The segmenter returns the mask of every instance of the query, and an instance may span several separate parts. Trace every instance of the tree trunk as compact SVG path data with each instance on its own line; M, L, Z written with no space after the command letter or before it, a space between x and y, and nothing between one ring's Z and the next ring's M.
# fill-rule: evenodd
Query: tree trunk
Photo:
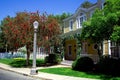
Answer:
M30 52L29 47L30 46L26 45L27 55L26 63L27 67L29 64Z

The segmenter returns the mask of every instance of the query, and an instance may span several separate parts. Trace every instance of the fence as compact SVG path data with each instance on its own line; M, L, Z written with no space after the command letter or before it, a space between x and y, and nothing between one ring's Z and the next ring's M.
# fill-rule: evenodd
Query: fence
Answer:
M25 54L21 53L13 53L15 54L9 53L0 53L0 58L15 58L19 57L24 58L25 56Z
M3 58L26 58L27 56L27 54L19 52L14 52L13 55L10 51L10 53L0 53L0 59ZM44 59L47 55L48 54L42 53L38 53L37 51L36 56L36 58L39 59ZM33 53L30 54L30 59L34 58L33 57Z
M0 58L7 58L5 57L9 54L5 53L0 53Z

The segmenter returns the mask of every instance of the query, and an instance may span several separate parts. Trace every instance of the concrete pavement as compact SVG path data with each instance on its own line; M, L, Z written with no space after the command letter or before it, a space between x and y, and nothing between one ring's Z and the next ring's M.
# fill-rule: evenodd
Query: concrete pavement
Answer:
M38 74L36 75L30 75L30 72L31 68L14 68L8 65L1 63L0 64L0 68L14 72L25 75L33 77L35 77L39 78L43 80L98 80L96 79L83 78L75 77L67 76L52 74L42 72L38 72ZM49 68L56 67L69 67L65 65L55 65L57 66L45 67L37 67L37 69Z

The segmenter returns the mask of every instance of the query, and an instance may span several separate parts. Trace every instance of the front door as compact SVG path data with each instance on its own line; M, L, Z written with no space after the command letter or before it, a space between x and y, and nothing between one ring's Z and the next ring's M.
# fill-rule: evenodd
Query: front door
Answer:
M76 51L76 40L68 40L66 41L65 50L65 60L75 60L77 56Z

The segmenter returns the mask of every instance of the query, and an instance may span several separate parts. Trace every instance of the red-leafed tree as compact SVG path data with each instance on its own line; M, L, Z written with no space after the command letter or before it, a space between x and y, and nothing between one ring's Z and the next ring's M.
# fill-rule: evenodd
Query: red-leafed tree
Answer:
M21 47L24 46L26 46L27 52L27 57L26 64L28 65L29 62L30 52L32 48L31 49L33 37L33 26L32 28L30 21L29 23L30 18L30 14L26 12L20 12L19 14L18 12L14 18L7 17L6 20L7 22L4 26L3 31L5 35L6 41L7 39L7 44L11 50L16 50Z
M52 45L57 45L59 41L58 36L59 35L61 31L58 23L56 19L53 18L46 14L45 13L40 15L39 12L32 13L24 12L20 12L18 13L17 13L15 17L12 18L8 17L6 19L6 24L4 24L4 26L3 30L5 37L7 41L7 45L11 47L10 48L12 51L13 49L16 50L21 47L24 46L26 46L27 52L27 57L26 64L28 65L29 63L30 51L32 51L33 41L33 35L34 31L33 24L34 21L38 21L39 22L39 26L37 32L38 30L37 34L39 35L37 35L38 43L37 41L38 46L44 46L48 48Z
M6 44L9 46L9 50L16 50L17 49L17 45L16 40L17 42L16 37L16 36L11 34L15 33L13 32L15 31L14 26L14 18L13 18L9 16L8 17L4 19L3 30L4 35L6 40Z
M47 17L43 23L41 28L40 33L42 36L42 41L41 42L43 46L44 46L47 51L48 49L48 54L50 50L50 46L58 45L60 42L59 35L57 35L61 33L61 31L60 27L56 19L50 16L52 15L49 15L48 17L47 15Z

